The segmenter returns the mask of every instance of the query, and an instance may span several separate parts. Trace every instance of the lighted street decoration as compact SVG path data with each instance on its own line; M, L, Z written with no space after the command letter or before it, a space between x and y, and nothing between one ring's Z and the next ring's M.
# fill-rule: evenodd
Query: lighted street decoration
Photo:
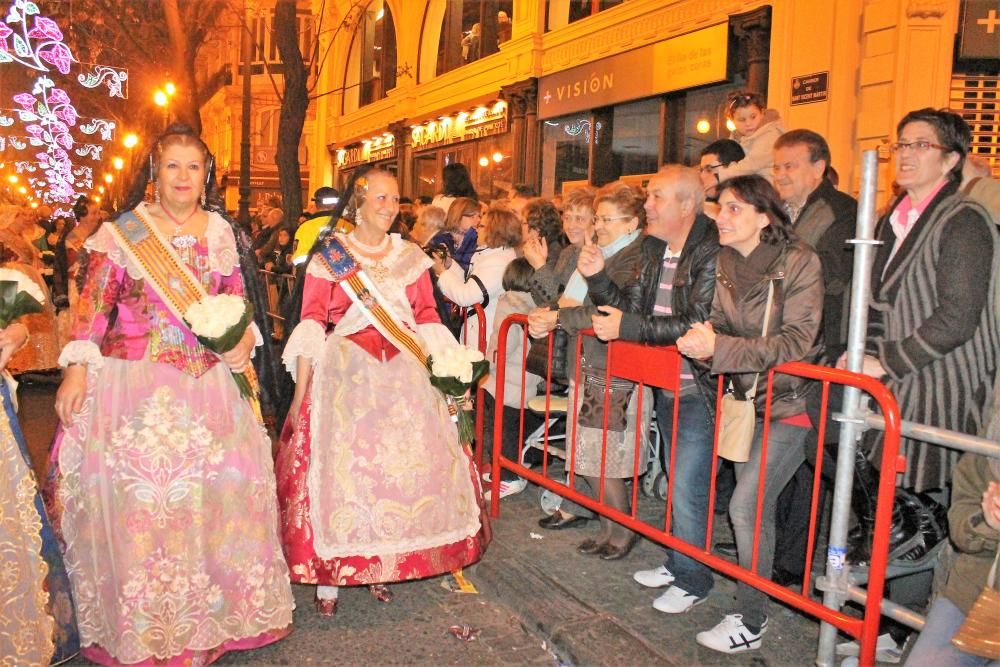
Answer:
M116 121L105 119L93 118L90 122L79 126L80 131L88 135L100 133L101 140L109 141L113 138L113 133L116 127Z
M15 62L35 70L45 72L50 71L49 64L63 74L68 74L74 59L70 50L63 42L63 34L54 20L41 16L38 6L29 0L15 0L8 12L4 22L0 24L0 63ZM29 19L32 24L29 29Z
M99 144L82 144L76 148L74 152L78 155L84 157L88 156L95 161L101 161L104 146Z
M128 70L102 65L94 65L91 72L79 74L76 79L85 88L92 89L104 84L108 87L110 97L118 97L122 99L128 99L128 91L127 86Z

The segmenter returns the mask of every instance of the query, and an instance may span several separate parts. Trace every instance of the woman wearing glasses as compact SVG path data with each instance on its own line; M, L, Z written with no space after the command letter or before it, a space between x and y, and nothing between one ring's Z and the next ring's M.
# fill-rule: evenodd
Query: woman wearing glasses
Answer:
M893 145L896 184L903 190L877 228L880 244L873 267L867 348L862 373L882 379L896 396L903 419L973 434L980 432L991 397L1000 341L995 313L998 249L998 235L985 209L958 192L963 165L971 140L970 128L956 113L924 108L907 114L897 125L898 142ZM947 485L959 452L904 438L900 448L908 461L902 484L918 491Z
M873 267L866 351L862 373L881 379L896 396L902 419L996 439L996 432L983 432L989 419L988 407L998 408L992 396L1000 338L995 311L1000 240L986 210L959 192L962 171L971 139L970 128L957 114L927 108L908 113L897 125L898 141L892 145L896 183L902 191L879 224L876 236L880 242ZM907 462L900 485L919 491L949 485L960 452L905 438L899 447ZM936 622L960 624L954 614L936 604L924 633L923 653L911 652L911 664L919 654L922 664L942 664L941 643L948 644L949 633ZM858 521L864 533L847 557L855 562L868 560L874 519L874 503L858 501ZM876 490L873 476L855 475L855 499L875 498Z
M650 395L642 397L643 415L636 417L639 390L629 383L612 378L606 421L604 407L606 378L607 344L590 335L584 339L582 358L578 376L574 367L567 371L572 379L569 404L577 409L575 440L568 455L567 470L573 470L576 481L583 482L589 496L597 500L604 485L604 504L628 515L630 506L626 480L632 478L635 469L636 433L641 434L638 468L641 472L646 466L646 435L652 403ZM570 278L562 296L581 304L557 309L538 308L529 315L529 334L540 338L560 325L569 335L568 358L575 358L577 333L592 326L592 317L601 315L599 309L588 296L588 284L610 280L621 288L636 278L641 260L642 228L645 222L643 192L621 182L614 182L601 188L595 197L596 211L595 221L596 245L588 236L584 237L576 270ZM599 533L579 544L577 552L610 560L623 559L634 547L638 536L611 520L601 517ZM605 423L607 447L602 481L602 464ZM560 518L552 520L566 526L574 517L565 518L557 513Z

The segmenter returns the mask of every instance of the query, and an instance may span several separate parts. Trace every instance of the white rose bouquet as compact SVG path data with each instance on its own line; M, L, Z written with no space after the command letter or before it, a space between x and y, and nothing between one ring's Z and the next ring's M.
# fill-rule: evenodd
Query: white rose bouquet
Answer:
M200 343L217 354L223 354L233 349L242 338L253 317L253 307L240 296L228 294L218 294L207 296L190 306L184 315L184 319ZM254 403L256 399L253 381L247 371L232 373L242 397Z
M45 301L45 297L40 287L24 273L12 269L0 268L0 329L8 327L12 322L23 315L42 312Z
M482 353L466 346L459 345L448 349L428 359L431 384L442 392L446 397L453 421L457 423L459 438L462 443L470 443L474 436L474 429L471 418L459 403L464 403L464 396L469 389L477 384L482 377L489 371L489 365Z

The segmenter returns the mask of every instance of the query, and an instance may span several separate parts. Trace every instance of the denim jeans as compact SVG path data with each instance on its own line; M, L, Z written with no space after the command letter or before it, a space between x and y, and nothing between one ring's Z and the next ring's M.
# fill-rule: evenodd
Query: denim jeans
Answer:
M905 667L998 667L1000 661L992 661L986 658L963 652L951 643L951 639L965 620L965 614L947 598L938 597L930 608L926 617L926 625L911 650Z
M804 442L813 430L771 421L769 432L757 569L756 574L770 579L773 564L775 543L775 513L778 497L805 459ZM737 484L729 508L737 545L739 566L751 570L758 487L760 474L763 428L763 419L757 418L754 440L748 462L736 465ZM748 585L740 583L737 591L735 612L743 614L743 623L759 627L767 618L768 595Z
M705 549L710 485L714 470L712 464L714 425L704 398L699 391L679 397L677 434L673 478L669 483L672 511L670 528L673 536L700 549ZM668 550L665 566L675 577L674 585L700 598L706 596L713 587L714 581L711 570L699 562L674 550ZM658 426L662 442L661 461L664 470L669 474L670 454L674 401L674 395L657 389L655 407Z

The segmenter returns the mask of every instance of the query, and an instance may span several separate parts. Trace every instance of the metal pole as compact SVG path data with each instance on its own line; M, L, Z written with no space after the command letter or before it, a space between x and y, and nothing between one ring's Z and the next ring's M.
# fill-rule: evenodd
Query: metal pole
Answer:
M249 232L250 228L250 163L251 159L250 132L251 79L252 75L251 63L252 53L251 40L256 38L250 29L244 29L242 37L242 57L243 61L242 74L243 81L241 127L239 199L238 221L243 228ZM243 17L249 26L246 0L243 1Z
M965 452L969 452L993 458L1000 458L1000 443L983 438L955 431L908 421L901 421L901 436L930 443ZM868 426L885 431L885 419L880 415L872 413L865 416L865 421Z
M847 419L841 425L839 439L826 572L826 579L829 584L823 595L824 606L839 611L845 599L847 588L846 547L853 481L856 442L863 431L861 421L866 417L861 405L862 393L856 388L847 386L844 392L843 413ZM865 347L868 301L871 279L871 268L874 261L874 230L876 222L875 203L877 191L877 151L869 150L863 153L861 181L855 239L849 242L855 245L847 346L847 369L856 372L861 370ZM833 667L837 630L833 625L821 624L816 664L822 667Z
M922 631L926 620L924 616L904 606L898 604L884 598L881 602L881 611L883 615L911 628L918 631ZM867 602L867 593L866 589L851 584L848 588L848 592L850 599L863 605Z

